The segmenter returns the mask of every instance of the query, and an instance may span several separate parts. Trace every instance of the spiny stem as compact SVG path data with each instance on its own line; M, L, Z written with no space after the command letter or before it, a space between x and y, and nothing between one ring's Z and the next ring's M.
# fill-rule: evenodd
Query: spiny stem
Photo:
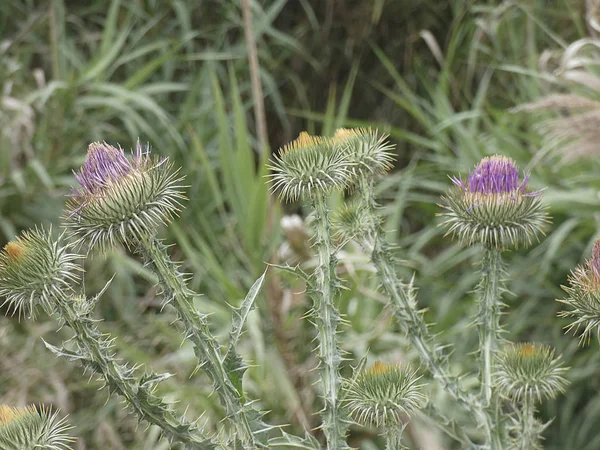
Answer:
M395 427L390 427L389 429L385 430L384 435L386 443L385 450L406 450L406 448L402 443L402 437L405 426L399 425Z
M501 423L500 423L498 399L493 389L492 379L493 363L498 347L498 343L501 339L500 319L502 304L500 299L501 295L501 283L502 267L500 250L496 248L485 247L483 256L481 281L479 287L480 294L479 309L477 321L479 336L481 397L483 406L486 412L488 422L486 427L487 443L492 450L496 450L502 448L500 436Z
M204 436L199 428L183 419L178 419L168 405L161 398L154 395L152 387L144 384L132 376L132 370L124 365L117 363L110 348L110 342L97 328L93 319L76 311L74 307L74 301L81 301L69 297L61 291L54 290L55 309L59 317L74 333L74 340L79 350L76 357L83 362L85 366L93 371L102 375L111 392L115 392L124 397L128 404L138 416L140 420L144 420L159 427L171 441L176 441L184 444L186 449L203 450L211 450L216 448L212 442Z
M460 388L447 367L447 358L440 349L436 347L421 313L417 310L417 306L411 294L411 286L407 286L398 279L395 269L394 259L383 236L383 231L381 223L376 211L377 206L374 197L372 181L363 179L360 183L359 191L363 194L361 207L366 208L368 218L363 235L357 237L359 243L364 250L371 253L371 259L376 268L382 285L386 293L390 298L395 317L409 339L412 345L419 354L422 363L444 389L469 410L481 408L477 399Z
M193 300L196 294L188 288L183 276L178 270L177 264L172 261L168 255L166 246L156 239L140 242L140 248L146 262L154 271L157 275L166 300L175 308L184 326L186 337L190 339L194 345L194 350L201 366L213 380L214 387L225 408L227 416L236 429L237 437L243 442L246 449L264 448L264 443L256 435L265 431L264 424L257 418L259 414L243 404L243 394L235 387L223 365L222 355L218 343L210 331L207 320L205 315L198 312L193 305Z
M483 257L481 282L479 287L481 294L478 317L478 327L480 343L480 350L481 368L480 372L481 382L481 396L485 406L489 406L492 398L492 369L493 359L498 347L498 342L500 338L500 315L501 311L500 292L500 276L502 272L500 250L493 248L485 248Z
M384 238L384 233L380 217L378 216L372 180L363 177L359 182L359 191L362 195L360 207L366 210L368 219L364 225L364 232L356 238L364 250L371 253L371 260L376 268L383 288L390 299L395 317L405 333L414 349L418 352L421 362L429 372L441 385L447 392L470 412L479 425L483 427L488 442L490 441L495 426L491 416L487 412L478 398L462 389L448 368L448 357L435 344L421 313L417 309L416 301L413 297L411 285L407 285L399 280L395 270L395 261Z
M322 428L326 437L328 450L342 450L348 448L345 439L347 427L343 419L341 405L338 396L341 383L339 368L342 359L337 340L337 328L340 318L339 314L333 302L334 293L337 289L336 263L331 239L330 220L326 199L324 195L318 194L313 197L313 203L315 214L315 242L318 252L318 263L314 273L314 289L311 294L313 302L314 318L318 331L319 353L321 360L321 368L320 372L325 404L322 413Z
M523 401L521 416L521 431L517 445L517 450L530 450L539 448L538 444L539 438L539 434L534 414L535 414L535 408L533 399L529 395L525 395Z

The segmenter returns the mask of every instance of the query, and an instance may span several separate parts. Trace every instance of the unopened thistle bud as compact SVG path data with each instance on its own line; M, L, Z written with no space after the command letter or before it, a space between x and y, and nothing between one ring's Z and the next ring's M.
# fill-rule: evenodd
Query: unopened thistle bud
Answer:
M96 247L103 250L120 243L127 246L134 245L141 239L155 234L158 226L171 220L181 209L180 201L184 199L180 183L182 179L167 159L151 158L148 150L144 151L138 141L135 153L128 158L121 148L116 148L106 143L94 143L90 144L85 165L74 175L81 188L75 188L67 205L68 209L65 219L67 226L76 238L78 244L86 243L92 248Z
M516 401L525 400L541 401L544 399L553 398L559 393L563 393L568 382L563 376L568 369L562 365L560 356L555 358L555 351L548 346L528 343L508 344L504 350L499 353L497 360L496 380L499 391L505 396Z
M76 274L79 267L73 262L79 256L69 252L67 247L62 246L56 241L51 238L51 232L37 229L24 233L13 241L9 242L0 253L0 297L6 297L6 301L13 309L21 314L28 312L33 314L35 305L40 305L47 311L52 311L52 297L57 293L70 288L70 283L76 281Z
M277 157L270 167L273 172L271 179L274 190L278 192L281 197L289 201L293 201L302 198L308 198L318 193L325 194L332 190L341 190L348 186L352 175L349 169L351 164L346 153L339 151L332 139L312 136L303 131L297 139L280 149Z
M352 202L344 205L334 216L332 222L334 228L339 237L343 240L348 240L358 238L363 236L368 228L367 226L372 219L365 208L358 202Z
M414 411L419 409L423 406L425 398L420 389L422 385L417 384L420 378L415 371L407 367L391 364L376 362L371 368L361 371L356 378L348 382L345 400L351 416L355 422L363 426L380 428L397 427Z
M487 247L500 248L522 244L529 245L532 239L538 235L549 220L541 201L540 191L532 191L527 186L529 177L525 176L521 182L519 172L513 160L503 156L497 155L483 158L465 180L455 177L450 178L454 185L442 199L445 212L439 215L444 217L443 225L452 236L457 236L460 241L467 244L481 243Z
M353 129L340 128L335 133L333 138L334 142L342 152L346 153L352 164L349 169L353 174L355 180L361 177L371 178L374 176L382 175L389 171L393 166L394 156L392 152L394 146L387 141L388 136L375 130L361 128Z
M576 334L581 328L580 342L584 343L590 339L592 334L596 334L600 341L600 239L597 239L594 245L591 259L587 260L585 264L576 267L571 273L568 279L570 286L562 286L569 297L558 301L565 304L570 310L559 312L559 316L574 319L573 322L566 327L567 332L573 331Z
M0 405L0 448L4 450L32 450L41 449L64 450L71 448L69 444L75 440L66 433L73 427L68 425L64 419L59 419L56 413L52 414L43 408L39 409L33 406L18 408Z

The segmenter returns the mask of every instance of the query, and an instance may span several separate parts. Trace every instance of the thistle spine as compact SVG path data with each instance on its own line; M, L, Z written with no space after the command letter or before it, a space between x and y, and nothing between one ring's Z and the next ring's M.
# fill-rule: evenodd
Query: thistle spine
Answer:
M141 241L140 250L146 262L157 275L166 300L175 308L184 326L186 336L194 345L194 350L200 365L209 375L213 381L215 389L225 408L227 416L234 426L239 437L246 449L253 449L266 447L256 434L266 431L263 423L259 420L252 417L258 415L254 410L243 405L243 394L236 389L223 365L220 348L218 343L210 331L206 317L195 309L193 305L193 300L196 294L188 288L183 276L179 271L176 263L171 260L167 252L167 247L157 239ZM256 413L251 416L250 412Z
M132 375L132 370L124 365L118 364L110 350L110 340L104 337L95 325L93 320L85 314L78 313L73 306L74 299L66 295L61 291L55 288L53 294L55 311L63 322L73 330L78 351L74 352L54 348L48 344L45 345L56 353L82 362L86 368L102 375L110 390L124 397L127 402L139 418L160 427L170 440L183 443L186 449L197 450L213 450L217 447L195 425L175 417L168 404L154 394L150 383L139 382Z
M342 359L337 339L337 326L340 320L340 315L333 301L334 296L337 289L336 261L331 240L331 224L325 194L316 194L313 198L313 203L315 215L315 245L318 251L318 263L314 273L314 289L311 296L313 300L314 318L318 329L319 352L321 363L321 379L325 404L322 413L322 428L326 437L328 450L339 450L348 449L345 439L347 426L344 420L339 394L341 383L339 368Z

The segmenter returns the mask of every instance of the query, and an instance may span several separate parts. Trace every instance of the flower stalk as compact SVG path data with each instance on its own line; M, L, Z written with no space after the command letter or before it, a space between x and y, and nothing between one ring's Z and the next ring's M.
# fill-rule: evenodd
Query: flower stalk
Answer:
M167 403L153 393L153 386L159 382L161 377L138 380L134 378L132 369L117 362L111 349L111 340L103 336L95 325L94 321L87 313L77 310L75 306L79 302L88 302L84 299L75 299L55 289L53 298L56 313L61 321L73 330L77 351L72 351L56 348L46 343L47 347L58 355L81 361L85 367L102 376L111 392L115 392L125 398L128 404L140 419L144 420L161 428L170 441L181 442L187 449L210 450L217 448L202 432L199 428L183 419L177 418Z
M318 194L313 196L313 204L315 216L315 243L318 253L318 262L314 274L314 286L311 296L313 300L314 318L318 332L318 348L321 361L320 369L324 400L325 404L322 413L323 421L322 428L327 440L327 449L332 450L348 449L345 439L347 426L344 420L339 394L341 383L339 368L342 358L337 339L337 328L341 316L332 300L338 287L337 276L335 271L336 265L330 230L331 224L325 195Z
M279 195L287 200L303 199L310 203L314 211L315 237L315 245L318 254L317 265L309 283L310 295L313 302L312 317L317 329L318 353L320 360L320 376L324 406L321 412L322 420L321 427L326 438L328 450L343 450L348 448L345 438L347 429L347 423L339 396L342 380L339 369L342 359L337 337L337 328L340 321L340 315L334 303L334 299L339 285L336 273L336 258L331 236L331 222L327 205L327 199L330 191L341 190L348 186L352 176L351 163L347 154L339 150L332 139L311 136L303 131L296 140L280 149L278 156L270 167L273 172L271 179L273 188Z
M210 331L206 317L195 309L193 302L196 294L188 288L183 275L179 272L177 264L170 259L165 245L157 239L147 239L140 242L139 249L147 265L157 274L166 302L171 304L176 310L185 330L185 335L192 343L201 368L207 372L213 381L214 388L225 407L227 416L235 428L237 436L248 449L264 448L265 444L259 435L268 430L258 418L259 414L250 406L244 404L243 392L234 385L224 366L219 345Z
M534 415L535 413L535 407L533 398L526 396L522 400L521 421L521 430L517 446L517 450L525 450L540 449L539 440L540 440L538 423Z
M385 441L386 443L385 450L406 450L406 447L402 443L402 439L404 428L401 424L394 427L391 427L384 432Z
M371 255L371 260L377 271L382 287L390 299L394 315L414 348L418 352L421 362L429 372L442 386L450 395L471 411L477 411L480 407L478 399L461 388L449 371L447 357L440 348L436 346L421 313L417 308L414 290L411 283L407 285L397 278L394 258L384 237L380 219L376 212L377 208L374 193L373 181L363 176L359 182L359 191L362 195L362 200L360 208L365 210L368 218L365 222L364 232L356 238L361 247Z
M479 338L480 368L480 387L481 391L480 398L486 413L486 428L487 440L490 444L492 449L502 448L500 433L501 428L498 399L493 386L493 365L501 338L500 316L502 307L501 296L501 278L503 271L500 250L494 247L485 247L483 254L481 277L479 288L480 296L477 323Z

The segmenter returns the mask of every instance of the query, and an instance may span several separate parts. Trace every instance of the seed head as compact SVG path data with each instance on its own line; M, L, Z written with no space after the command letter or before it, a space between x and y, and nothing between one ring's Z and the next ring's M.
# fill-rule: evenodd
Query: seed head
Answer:
M41 449L64 450L70 449L70 443L75 440L66 434L72 427L68 425L64 419L59 419L57 413L51 413L43 408L39 409L33 406L29 406L22 408L15 408L0 404L0 447L4 450L28 450Z
M555 351L548 346L529 343L510 344L499 353L497 360L496 380L499 391L507 397L517 401L528 399L540 401L544 399L553 398L559 393L563 393L568 382L563 376L568 369L563 366L560 357L555 358Z
M569 308L568 310L559 312L559 316L573 319L573 322L566 327L566 331L576 333L582 328L580 335L580 343L584 343L589 342L592 334L596 334L600 341L600 239L597 239L593 247L592 256L585 264L576 267L571 273L568 278L569 286L562 286L563 290L568 294L568 298L558 300Z
M455 177L450 177L454 185L443 198L441 206L445 211L439 215L445 218L441 225L448 229L447 233L457 237L463 243L468 244L481 243L488 247L503 248L522 244L529 245L534 237L538 236L549 219L541 202L541 191L532 191L526 186L530 177L526 176L520 181L519 172L513 160L496 154L495 156L483 158L465 180Z
M390 170L393 166L394 154L391 152L395 146L387 141L388 136L380 133L376 130L360 128L352 129L340 128L335 133L333 139L335 144L339 147L342 152L346 153L352 164L349 168L352 173L355 180L364 177L370 178L384 174Z
M0 253L0 297L6 297L6 302L13 308L13 313L18 311L19 315L29 312L32 316L35 312L34 307L39 304L47 311L52 311L52 298L55 293L69 289L72 282L76 281L79 268L73 261L79 256L70 252L68 247L60 246L58 241L53 240L49 231L35 229L24 233L16 239L8 243Z
M280 149L277 157L270 167L273 172L271 179L273 190L277 191L281 197L289 201L310 197L318 193L325 194L332 190L343 190L350 182L352 176L350 169L351 163L346 153L340 151L332 139L312 136L303 131L297 139Z
M116 148L106 143L90 143L85 164L74 176L81 187L74 189L68 204L65 221L68 228L76 238L79 245L86 243L92 248L106 249L120 243L127 246L134 245L142 238L153 235L161 224L168 222L178 213L182 206L180 202L184 198L180 184L182 179L166 158L160 159L150 157L148 147L144 152L138 140L136 150L129 158L121 148Z
M377 362L371 368L361 371L354 380L349 381L346 388L347 392L346 400L349 412L354 421L363 426L383 428L397 426L414 411L421 408L424 403L425 397L420 391L421 385L417 384L419 379L415 371L407 367Z

